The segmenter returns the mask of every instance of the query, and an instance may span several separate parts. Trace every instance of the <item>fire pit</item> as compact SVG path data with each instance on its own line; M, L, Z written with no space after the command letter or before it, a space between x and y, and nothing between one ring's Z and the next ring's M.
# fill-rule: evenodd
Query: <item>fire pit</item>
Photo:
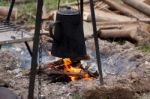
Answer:
M60 70L61 74L57 73L58 75L54 74L53 79L52 75L48 75L48 68L43 70L47 70L47 74L43 72L42 72L40 76L42 81L41 88L42 92L41 90L42 95L49 99L60 99L60 98L64 99L72 97L80 97L77 95L81 95L81 97L83 93L85 97L97 97L101 95L101 97L108 96L112 96L117 97L118 94L125 95L131 95L134 90L134 92L138 91L138 92L147 90L149 85L148 81L149 79L149 68L149 63L150 61L149 54L145 54L137 50L136 49L133 44L129 43L127 43L124 45L120 45L116 43L109 43L111 42L101 40L101 45L99 45L104 47L102 49L101 47L102 64L103 68L104 80L106 82L104 87L99 87L99 80L96 78L92 76L93 78L92 80L88 80L80 79L73 81L72 82L69 76L68 78L68 74L59 81L54 79L61 76L60 75L64 75L64 73L62 74L62 70L64 72L64 64L63 59L54 58L52 59L50 55L51 61L48 62L50 63L45 63L44 67L46 68L46 66L53 67L52 69L56 68L55 71L56 73L56 70ZM8 82L10 82L10 89L12 89L18 96L23 95L27 96L28 88L28 77L30 76L26 76L22 75L26 72L22 72L15 74L14 75L13 71L9 73L9 77L2 75L1 76L2 79ZM87 53L92 59L88 60L84 60L80 61L81 63L71 60L73 65L73 68L77 64L82 64L81 66L85 69L89 67L88 71L93 73L98 70L97 69L95 56L95 49L93 49L93 40L88 40L86 41L87 47ZM38 88L38 81L36 78L36 81L35 98L38 93L37 86ZM2 56L2 51L0 55L1 57L0 59L5 59L6 55L5 52ZM1 64L5 62L10 65L13 62L5 61L1 60ZM93 94L97 92L96 96ZM7 58L10 59L11 55ZM67 78L66 82L63 81ZM45 62L44 58L42 62ZM0 72L2 74L4 70ZM52 83L52 78L53 80L54 82ZM59 69L57 67L58 65ZM15 60L10 60L13 61ZM28 98L23 98L26 99Z
M98 75L90 73L87 69L89 68L83 68L82 63L81 65L80 61L73 61L69 58L65 58L60 60L59 60L52 63L48 64L39 71L41 73L47 74L48 75L48 79L52 82L68 82L77 80L81 79L86 80L91 80L97 77Z
M78 0L77 0L78 4L79 10L75 10L69 7L62 9L59 8L60 0L59 0L58 5L58 10L55 24L50 25L50 35L53 39L52 50L52 55L63 58L69 58L76 59L74 58L85 56L86 54L85 46L83 28L83 0L80 0L80 4ZM31 66L31 73L29 87L29 93L28 98L31 99L34 97L34 85L35 81L37 64L38 50L38 48L41 53L41 48L39 48L39 44L40 38L39 40L42 18L41 20L42 14L43 0L38 0L37 6L36 23L34 38L33 47L33 52ZM97 64L99 72L101 86L103 83L103 76L102 72L100 54L99 49L99 45L97 31L95 15L94 6L93 0L89 0L92 20L93 31L95 48L96 48L96 54ZM65 66L64 70L67 71L71 69L73 72L74 70L74 68L70 66L68 66L68 62L66 65L66 59L64 59ZM89 76L90 75L85 73L83 77L88 78ZM39 63L41 66L41 55L39 55ZM55 26L54 33L53 35L52 31L52 26ZM77 78L79 77L73 77L69 76L72 80ZM78 66L76 68L78 71L79 72L81 71ZM73 18L74 20L71 19ZM65 52L60 52L63 51ZM71 61L69 64L70 65Z

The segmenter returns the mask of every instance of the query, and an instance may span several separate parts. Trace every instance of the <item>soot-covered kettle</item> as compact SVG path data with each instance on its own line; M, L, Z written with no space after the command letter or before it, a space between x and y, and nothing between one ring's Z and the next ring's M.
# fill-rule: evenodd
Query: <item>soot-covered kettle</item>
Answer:
M56 16L56 20L55 20L54 24L51 24L49 30L50 28L50 32L51 36L53 39L51 54L54 56L64 58L75 58L82 57L86 56L86 49L84 36L83 27L82 13L81 10L73 9L72 7L66 6L58 9Z

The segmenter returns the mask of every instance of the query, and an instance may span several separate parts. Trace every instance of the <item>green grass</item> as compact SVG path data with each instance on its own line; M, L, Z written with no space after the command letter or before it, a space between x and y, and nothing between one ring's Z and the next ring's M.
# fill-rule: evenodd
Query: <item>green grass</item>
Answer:
M138 46L138 49L144 52L150 52L150 44L144 44L146 45L142 45Z
M44 5L45 3L45 5L48 10L57 8L58 4L58 0L45 0ZM60 4L60 5L64 3L77 1L75 0L59 0L61 1Z
M35 13L36 9L36 5L35 0L31 0L31 2L22 4L23 3L19 4L15 4L15 5L19 10L19 12L25 13L26 12L30 12ZM44 2L44 4L48 10L54 9L57 8L58 2L58 0L43 0ZM11 3L5 0L0 0L0 6L7 6ZM68 2L73 2L77 0L61 0L61 4Z
M29 2L31 3L21 4L17 4L16 6L18 9L19 13L22 13L20 14L25 13L30 13L35 14L36 12L36 3L34 2Z
M32 14L34 17L36 13L36 5L35 0L31 0L31 2L27 3L14 4L16 5L14 6L18 9L19 15L21 15L25 13ZM47 9L47 11L49 11L53 9L57 8L58 2L58 0L43 0L44 2L44 4ZM0 6L9 6L10 4L11 3L6 0L0 0ZM67 2L73 2L77 0L61 0L61 4ZM32 23L35 21L30 17L29 17L27 21L27 22Z
M74 93L72 95L72 99L83 99L78 92Z

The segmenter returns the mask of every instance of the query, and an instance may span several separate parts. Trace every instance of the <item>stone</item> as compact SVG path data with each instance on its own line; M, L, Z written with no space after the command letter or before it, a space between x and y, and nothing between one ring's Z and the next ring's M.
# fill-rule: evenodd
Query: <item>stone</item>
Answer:
M18 99L18 96L10 90L8 88L0 87L0 99Z

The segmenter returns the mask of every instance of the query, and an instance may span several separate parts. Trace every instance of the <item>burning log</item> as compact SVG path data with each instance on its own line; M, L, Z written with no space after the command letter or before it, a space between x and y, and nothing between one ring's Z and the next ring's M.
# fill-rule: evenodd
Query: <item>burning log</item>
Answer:
M2 7L1 5L0 10L0 16L2 16L6 17L7 16L9 11L9 7ZM12 13L11 17L15 19L17 19L17 13L18 15L17 10L15 7L12 12Z
M43 72L44 73L48 75L53 75L57 74L62 75L75 76L77 76L82 77L83 75L83 73L77 73L67 72L60 70L49 70L51 71Z
M150 6L142 1L140 0L121 0L124 2L127 4L128 4L142 12L150 16Z
M78 63L79 62L72 63L72 61L68 58L64 58L66 59L62 59L49 64L40 70L39 73L43 73L48 75L52 78L59 78L60 75L61 80L64 76L67 77L65 76L69 77L70 81L72 81L80 79L89 80L95 78L93 77L97 77L93 75L95 74L91 75L86 69L85 71L83 67L82 69L80 62Z
M63 59L60 59L60 60L52 62L52 63L47 64L42 68L40 69L43 71L51 69L58 69L63 67L64 66L63 61Z

